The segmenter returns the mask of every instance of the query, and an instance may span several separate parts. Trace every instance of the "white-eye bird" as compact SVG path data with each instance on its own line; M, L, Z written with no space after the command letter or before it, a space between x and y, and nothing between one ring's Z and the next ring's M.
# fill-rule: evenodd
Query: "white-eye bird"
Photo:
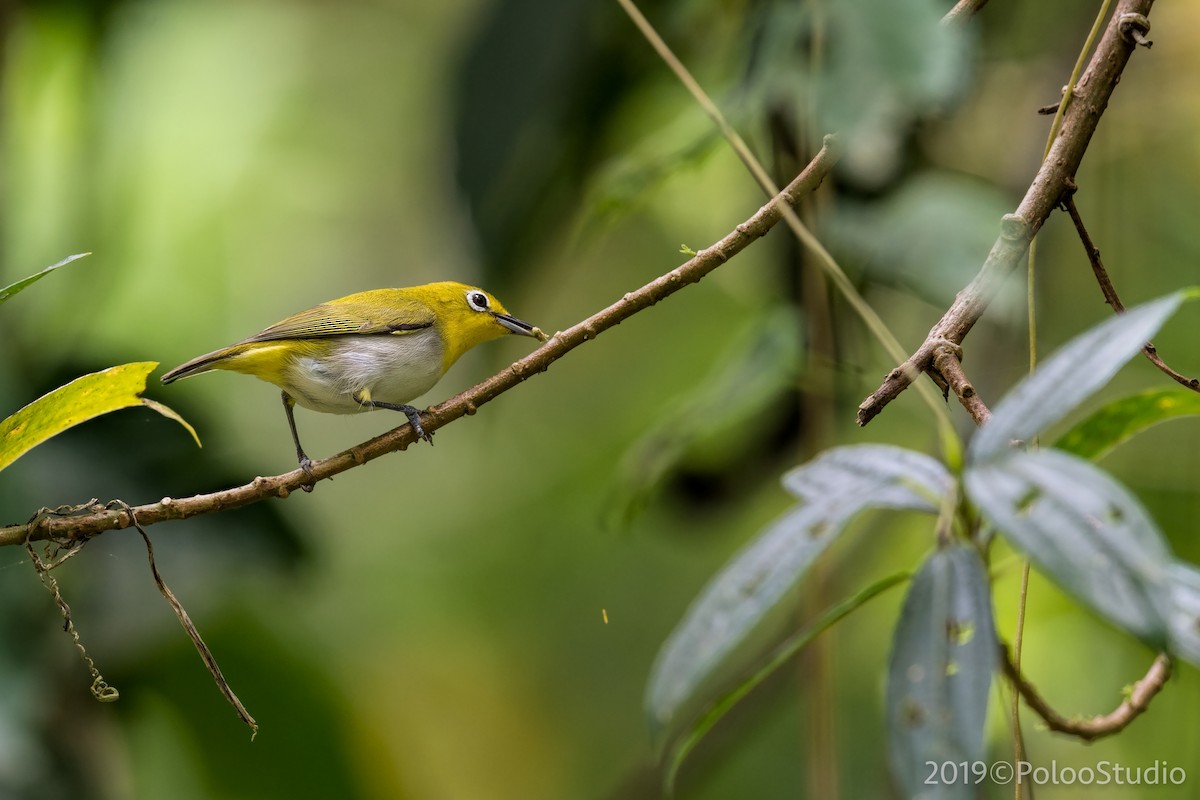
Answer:
M547 340L543 331L510 315L496 298L484 290L455 282L441 282L412 287L370 290L329 301L291 316L238 343L198 357L162 375L163 384L215 369L228 370L252 375L279 387L300 466L311 473L311 462L300 444L292 408L296 405L327 413L352 413L383 408L404 412L419 438L432 442L432 436L422 428L418 409L406 403L428 391L465 352L483 342L511 333Z

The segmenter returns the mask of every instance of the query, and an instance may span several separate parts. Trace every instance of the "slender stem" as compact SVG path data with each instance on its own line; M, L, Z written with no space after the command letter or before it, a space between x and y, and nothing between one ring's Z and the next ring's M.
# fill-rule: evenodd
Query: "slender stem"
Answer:
M1012 654L1012 664L1019 675L1023 643L1023 636L1028 594L1030 571L1030 563L1028 559L1023 559L1017 610L1017 617ZM1011 709L1013 740L1014 763L1021 765L1026 759L1023 735L1020 723L1020 691L1014 691L1012 695ZM1015 782L1015 800L1021 800L1023 789L1023 782Z
M1043 155L1043 160L1048 156L1053 142L1061 128L1064 114L1073 96L1089 52L1091 52L1096 39L1110 10L1111 0L1104 0L1099 10L1083 46L1079 54L1056 111Z

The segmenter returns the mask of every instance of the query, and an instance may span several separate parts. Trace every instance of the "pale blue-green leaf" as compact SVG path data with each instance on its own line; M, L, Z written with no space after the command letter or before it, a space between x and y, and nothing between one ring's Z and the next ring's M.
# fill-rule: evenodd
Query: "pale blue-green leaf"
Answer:
M876 501L883 497L892 506L936 512L940 497L950 488L952 477L939 461L919 452L889 445L862 444L841 447L826 451L808 464L785 473L782 479L784 487L799 499L809 503L854 504L854 499L865 489L876 491Z
M913 580L894 633L886 703L891 771L902 796L910 798L975 798L976 787L960 773L957 781L939 782L943 774L935 772L931 783L929 762L954 764L979 761L984 757L984 730L990 685L998 654L987 571L975 548L962 544L954 544L931 555Z
M670 738L681 721L685 722L761 652L779 641L784 602L795 590L815 560L859 512L874 507L936 511L938 494L948 490L953 478L933 459L899 448L876 445L835 448L787 474L784 485L803 500L802 505L782 517L737 554L704 589L664 644L652 669L646 696L647 712L656 731Z
M999 531L1063 589L1112 623L1156 647L1163 643L1167 626L1163 615L1171 605L1165 571L1172 559L1167 543L1139 501L1110 476L1085 460L1054 450L1014 452L1004 459L968 466L963 477L968 496Z
M742 699L817 637L867 602L891 588L912 578L911 573L904 572L890 575L867 586L852 596L832 607L782 642L770 656L764 665L718 700L682 734L668 756L664 782L668 796L673 795L675 779L685 759L715 724Z
M1168 580L1172 602L1167 621L1168 627L1168 645L1171 652L1190 662L1194 666L1200 667L1200 569L1191 564L1175 561L1168 568Z
M1059 349L1031 375L1023 380L994 407L991 419L975 435L968 450L968 460L978 462L1001 457L1009 451L1011 440L1029 440L1066 416L1087 398L1106 384L1178 308L1187 295L1183 292L1178 292L1130 309L1105 321L1076 337Z
M60 267L91 254L90 252L86 252L72 255L34 274L0 289L0 303L4 302L22 290Z

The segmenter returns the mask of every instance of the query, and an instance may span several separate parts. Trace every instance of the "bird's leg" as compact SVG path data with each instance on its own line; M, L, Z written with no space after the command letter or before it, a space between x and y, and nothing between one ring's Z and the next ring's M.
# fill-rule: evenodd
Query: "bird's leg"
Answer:
M419 439L423 439L432 445L432 433L426 432L421 423L418 409L410 405L396 404L372 400L368 389L361 389L350 396L354 401L366 408L379 408L397 411L404 413Z
M295 400L284 390L281 396L293 440L296 448L296 452L300 467L312 480L313 477L312 462L303 449L300 442L294 418L294 412ZM305 491L310 492L314 489L315 479L301 486Z

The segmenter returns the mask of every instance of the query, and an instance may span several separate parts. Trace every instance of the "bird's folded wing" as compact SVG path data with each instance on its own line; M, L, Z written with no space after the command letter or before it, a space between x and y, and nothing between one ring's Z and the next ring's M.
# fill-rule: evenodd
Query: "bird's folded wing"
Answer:
M407 302L381 310L377 304L343 302L335 304L321 304L280 321L238 344L291 339L306 339L350 335L371 335L402 334L431 327L434 323L434 315L431 309L417 302Z

